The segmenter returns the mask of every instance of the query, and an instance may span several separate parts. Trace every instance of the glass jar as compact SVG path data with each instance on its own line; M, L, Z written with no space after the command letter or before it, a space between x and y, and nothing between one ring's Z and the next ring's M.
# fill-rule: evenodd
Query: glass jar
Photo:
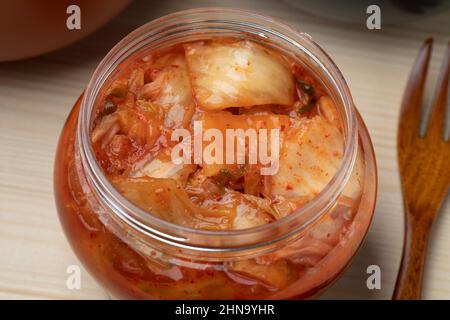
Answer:
M83 96L79 98L70 114L60 137L55 164L55 197L61 223L73 249L86 268L114 298L177 299L266 299L309 298L318 294L328 286L342 273L360 246L368 230L374 210L377 189L376 166L373 148L366 128L354 105L348 88L340 72L328 56L307 34L298 32L283 24L270 18L249 12L231 9L211 8L182 11L154 20L131 33L116 45L99 64ZM246 38L277 50L307 68L322 82L338 109L345 142L344 154L339 170L319 195L292 214L272 223L248 229L224 231L197 230L167 222L135 206L112 187L96 161L90 138L96 103L102 88L112 81L117 73L146 52L168 45L219 36ZM357 181L359 187L355 189L348 181ZM359 200L348 202L348 193ZM243 273L238 270L253 272L257 277Z

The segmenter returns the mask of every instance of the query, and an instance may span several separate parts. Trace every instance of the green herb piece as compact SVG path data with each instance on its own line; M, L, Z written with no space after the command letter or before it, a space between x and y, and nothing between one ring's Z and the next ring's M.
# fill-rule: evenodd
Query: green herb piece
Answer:
M315 103L314 99L312 100L311 100L306 104L303 106L299 108L298 113L302 115L303 115L311 111L315 105Z
M297 80L298 84L301 90L309 95L313 95L314 91L312 85L306 83L300 80Z
M127 89L123 87L115 87L111 89L110 94L110 95L118 98L122 98L126 96L127 92Z
M108 91L108 96L112 96L118 98L123 98L127 95L128 87L128 81L125 79L116 79L111 85Z
M113 113L117 110L117 106L111 102L109 101L108 100L105 104L105 105L102 112L101 113L102 116L105 116Z
M241 166L243 167L240 167L235 170L230 170L226 168L224 168L220 169L220 175L228 179L233 180L237 180L245 175L245 166Z
M231 177L231 175L228 169L224 168L223 167L220 171L220 174L223 176L227 177Z

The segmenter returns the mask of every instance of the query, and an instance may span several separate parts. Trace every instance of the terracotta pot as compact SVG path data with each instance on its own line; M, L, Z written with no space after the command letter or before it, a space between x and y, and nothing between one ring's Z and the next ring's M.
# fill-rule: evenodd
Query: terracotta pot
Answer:
M15 60L31 57L57 49L77 41L99 28L115 16L129 4L132 0L117 0L113 1L103 0L90 1L86 0L38 0L34 1L24 0L16 0L14 1L4 1L0 15L0 38L2 42L0 49L0 61ZM70 15L66 9L71 5L78 5L81 13L81 29L72 31L67 28L66 22Z

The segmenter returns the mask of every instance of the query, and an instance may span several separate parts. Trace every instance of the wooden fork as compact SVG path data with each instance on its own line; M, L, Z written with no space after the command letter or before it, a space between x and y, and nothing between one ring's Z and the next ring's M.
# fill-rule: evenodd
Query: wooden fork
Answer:
M433 102L430 119L425 135L420 138L419 133L423 95L427 71L432 48L432 39L427 39L420 50L411 73L403 98L398 129L397 149L405 212L405 230L403 254L394 292L393 299L420 299L424 265L428 240L433 222L449 188L450 180L450 141L444 141L444 126L449 78L450 58L450 42L448 45Z

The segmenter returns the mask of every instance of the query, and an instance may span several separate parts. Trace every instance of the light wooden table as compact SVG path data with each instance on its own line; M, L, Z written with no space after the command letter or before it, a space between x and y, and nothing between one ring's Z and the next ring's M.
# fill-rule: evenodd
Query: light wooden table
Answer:
M108 50L128 32L147 21L176 10L213 5L249 8L280 18L310 34L319 42L335 61L348 81L356 103L370 131L377 154L379 170L379 192L375 217L366 241L354 262L344 275L323 297L332 299L359 298L390 299L399 263L402 244L403 222L402 203L397 168L395 143L398 112L404 86L417 50L426 37L435 36L435 59L432 64L431 75L437 74L442 58L445 44L449 40L450 12L442 13L409 23L396 26L384 26L383 31L369 31L362 26L336 24L306 15L283 2L238 0L230 1L171 1L137 1L107 26L79 43L54 53L30 60L0 64L0 298L85 298L90 299L107 298L104 292L86 272L82 271L82 286L80 290L67 290L66 285L66 267L79 263L71 250L59 224L54 204L52 187L54 154L58 136L71 107L87 83L95 67ZM434 229L426 267L424 290L424 298L450 298L450 201L446 201ZM366 286L366 267L373 264L380 265L382 274L382 290L368 290Z

